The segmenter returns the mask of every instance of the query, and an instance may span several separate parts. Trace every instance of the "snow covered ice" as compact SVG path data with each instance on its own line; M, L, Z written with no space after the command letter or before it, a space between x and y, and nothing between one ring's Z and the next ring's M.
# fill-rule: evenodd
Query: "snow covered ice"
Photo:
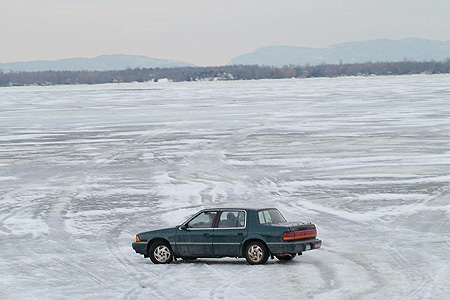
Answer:
M168 82L81 86L27 87L0 88L0 299L253 299L449 299L450 288L450 75L418 75L413 76L172 83ZM134 252L131 245L137 232L177 225L203 207L242 206L278 207L289 221L310 221L318 225L318 237L324 241L321 250L308 252L288 263L271 260L264 266L249 266L244 259L202 259L188 263L181 261L168 265L155 265Z

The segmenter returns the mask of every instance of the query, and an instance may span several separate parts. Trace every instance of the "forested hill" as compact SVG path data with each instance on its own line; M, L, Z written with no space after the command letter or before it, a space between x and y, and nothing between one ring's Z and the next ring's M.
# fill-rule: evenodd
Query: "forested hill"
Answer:
M410 38L400 40L382 39L364 41L360 41L337 44L324 48L313 48L286 46L270 46L257 49L253 52L236 57L230 61L229 65L242 64L250 65L254 64L281 67L285 65L303 65L308 64L315 65L325 63L329 64L348 63L363 63L369 61L375 62L380 61L398 61L402 60L421 61L426 61L433 60L440 61L450 57L450 41L442 41Z
M240 65L213 67L182 67L178 68L130 69L119 71L51 71L29 72L0 72L0 86L41 85L84 84L94 84L128 82L138 82L157 81L161 79L167 79L171 81L229 80L275 79L292 78L326 77L349 76L390 75L398 75L426 73L431 74L450 73L450 58L439 62L435 61L420 62L412 61L342 64L324 64L313 66L285 66L280 68L254 65Z
M28 72L39 71L79 71L83 70L88 71L98 71L121 70L129 68L163 68L196 66L186 62L175 60L170 60L160 59L143 56L116 54L114 55L103 55L93 58L71 58L52 61L46 60L23 62L0 63L0 69L4 72L15 72L24 71Z

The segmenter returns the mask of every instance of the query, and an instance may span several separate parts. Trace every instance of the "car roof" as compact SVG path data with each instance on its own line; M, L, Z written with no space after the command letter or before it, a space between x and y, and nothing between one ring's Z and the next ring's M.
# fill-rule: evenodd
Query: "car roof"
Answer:
M221 208L211 208L200 210L203 211L216 211L233 210L238 210L255 211L271 209L276 209L278 208L268 207L253 208L243 207L223 207Z

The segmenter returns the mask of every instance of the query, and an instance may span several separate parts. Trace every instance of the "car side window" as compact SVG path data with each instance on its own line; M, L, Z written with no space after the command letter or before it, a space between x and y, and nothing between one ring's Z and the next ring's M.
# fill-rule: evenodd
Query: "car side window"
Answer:
M284 223L287 221L277 209L268 209L266 210L262 210L258 212L258 216L259 224L277 224Z
M207 212L203 212L195 217L186 224L188 228L212 228L213 226L214 220L218 212L214 212L208 211Z
M268 210L262 210L264 211L259 211L258 214L259 223L262 224L268 224L272 223L272 219L270 214Z
M238 228L245 227L245 212L243 211L223 211L220 217L218 225L218 228Z

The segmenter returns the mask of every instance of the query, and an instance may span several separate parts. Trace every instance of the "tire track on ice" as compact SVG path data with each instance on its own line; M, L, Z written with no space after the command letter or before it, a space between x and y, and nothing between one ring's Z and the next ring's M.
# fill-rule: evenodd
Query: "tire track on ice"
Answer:
M147 289L147 285L146 281L148 272L150 272L153 276L153 278L158 278L160 274L153 270L149 269L138 268L134 262L121 252L121 248L117 245L120 245L118 236L119 236L125 226L129 224L128 219L111 229L109 234L110 238L106 241L107 243L108 249L111 255L119 264L130 277L134 279L132 282L135 282L134 286L128 289L123 295L120 299L138 299L141 294L145 291L151 291L154 297L160 299L164 298L164 294L160 292L156 289ZM147 271L144 275L143 271ZM134 254L131 250L130 252L130 253Z
M136 267L132 260L128 258L123 254L118 246L117 238L107 239L108 250L111 255L119 264L130 277L134 279L133 282L135 282L134 286L123 292L121 299L138 299L142 293L144 288L146 288L144 280L147 277L138 274L142 274L142 268L140 269ZM163 295L154 290L152 290L157 298L162 298ZM115 228L117 231L118 227Z
M408 283L407 291L409 291L404 295L402 295L401 299L422 299L426 298L426 290L429 286L426 281L426 278L430 278L425 276L420 272L410 267L416 265L412 261L399 250L395 247L389 246L388 252L394 259L394 260L401 268L397 268L403 271L402 273L405 277Z
M235 287L236 282L240 282L241 278L233 274L227 278L234 278L226 280L228 281L220 281L220 285L216 286L213 290L209 292L209 299L216 299L220 300L229 299L226 295L226 291L230 288ZM247 276L250 277L254 274L261 270L256 266L245 266L251 268L251 272L246 272ZM218 278L224 279L223 273L215 267L209 264L206 265L213 270L217 275L218 273ZM247 299L254 299L254 297L249 298L248 293L243 293ZM224 265L226 262L217 265ZM236 292L236 290L233 291Z
M24 205L20 205L21 204L16 201L15 205L16 204L20 206L19 207L10 209L6 208L2 214L0 218L0 230L6 232L7 234L11 234L13 232L10 230L4 225L5 221L13 217L25 209L27 209L35 206L39 204L32 203ZM1 196L4 198L9 197L14 198L22 193L30 191L35 189L40 186L36 184L34 185L29 185L7 192Z

